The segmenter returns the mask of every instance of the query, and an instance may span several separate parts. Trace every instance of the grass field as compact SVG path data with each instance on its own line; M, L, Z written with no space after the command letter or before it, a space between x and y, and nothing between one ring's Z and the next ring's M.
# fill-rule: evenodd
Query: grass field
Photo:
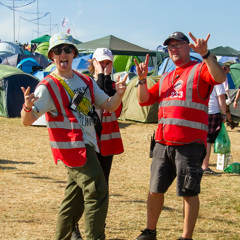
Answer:
M0 240L49 240L54 239L55 226L58 210L63 197L66 184L66 170L63 164L55 165L50 150L47 131L46 127L24 127L19 118L10 119L0 118L1 131L0 138L1 145L0 158ZM106 224L106 236L108 240L134 240L146 226L146 203L149 186L150 167L151 161L149 157L149 136L156 127L156 124L146 124L120 121L121 132L125 149L124 153L114 157L110 180L110 199L109 210ZM194 240L240 240L240 174L228 174L216 169L217 155L212 153L210 167L220 173L213 176L203 176L200 198L201 204L200 211L194 234ZM158 239L175 240L182 235L182 199L175 195L175 181L166 194L164 207L157 226ZM232 145L233 162L240 162L240 140L239 127L233 130L227 127ZM80 229L84 234L84 222L80 220Z

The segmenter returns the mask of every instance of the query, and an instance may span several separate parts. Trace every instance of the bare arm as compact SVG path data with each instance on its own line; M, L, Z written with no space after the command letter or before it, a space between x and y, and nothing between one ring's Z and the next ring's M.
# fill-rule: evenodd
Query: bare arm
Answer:
M30 88L29 86L26 90L24 87L21 87L22 90L24 94L24 98L25 100L23 109L21 111L21 116L22 122L25 126L29 126L34 122L38 119L32 114L32 108L33 104L38 98L35 97L33 93L30 93Z
M206 64L211 75L215 81L219 83L223 83L226 79L226 74L225 72L215 58L210 54L206 59L203 59L203 60ZM209 37L210 39L210 34L205 38L207 39L197 39L193 36L191 32L189 32L189 36L191 37L194 42L194 44L190 43L189 45L194 51L198 53L202 56L204 56L208 53L207 44Z
M119 82L120 76L118 77L116 85L116 92L113 96L108 98L100 107L103 109L105 109L110 112L114 112L119 106L121 104L122 98L125 92L126 88L126 82L128 75L125 75L123 81Z
M225 94L222 94L218 96L218 100L222 114L226 116L226 101ZM226 120L225 118L224 120Z
M240 88L237 93L233 103L233 107L236 108L237 106L237 102L240 97Z

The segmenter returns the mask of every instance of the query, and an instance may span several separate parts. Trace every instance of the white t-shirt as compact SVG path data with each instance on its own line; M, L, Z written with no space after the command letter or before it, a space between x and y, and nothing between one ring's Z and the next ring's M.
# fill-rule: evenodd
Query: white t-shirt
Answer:
M212 92L210 96L209 103L208 113L211 114L219 113L221 112L220 109L219 101L218 100L218 96L223 95L221 94L225 94L225 91L223 83L222 84L216 85L214 85Z
M42 115L48 112L53 116L57 116L58 113L53 100L46 86L44 85L39 85L34 92L35 96L40 98L34 102L33 110L33 115L38 118ZM97 144L96 133L95 134L94 124L91 117L85 115L81 112L77 111L72 111L79 123L83 133L83 139L85 144L88 144L94 147L95 151L99 151ZM86 86L85 82L81 79L74 73L74 77L71 79L64 79L67 84L75 94L78 91L82 92L85 90ZM107 100L110 97L102 91L98 86L95 81L91 81L93 82L94 102L95 107L97 108ZM88 99L91 103L91 94L89 88L83 96ZM71 98L68 93L69 101Z

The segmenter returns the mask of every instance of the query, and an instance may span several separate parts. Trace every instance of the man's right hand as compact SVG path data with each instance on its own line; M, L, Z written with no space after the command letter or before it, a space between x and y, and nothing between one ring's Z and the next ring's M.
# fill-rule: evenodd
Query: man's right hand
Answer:
M22 90L24 95L25 105L27 108L32 108L33 104L38 98L39 97L35 97L34 93L30 93L30 86L29 88L28 86L26 90L24 87L21 87Z

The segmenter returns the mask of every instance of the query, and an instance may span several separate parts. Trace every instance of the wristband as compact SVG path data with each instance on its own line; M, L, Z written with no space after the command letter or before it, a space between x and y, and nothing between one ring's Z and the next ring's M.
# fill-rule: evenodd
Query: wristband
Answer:
M32 110L32 108L30 108L26 107L25 102L23 105L23 110L26 112L31 112Z
M139 77L137 78L140 80L145 80L147 78L145 77L141 78Z
M210 51L208 51L206 55L202 56L203 59L207 59L209 56L210 55Z
M146 78L142 79L139 79L137 85L134 87L138 87L139 83L140 85L145 84L146 84Z

